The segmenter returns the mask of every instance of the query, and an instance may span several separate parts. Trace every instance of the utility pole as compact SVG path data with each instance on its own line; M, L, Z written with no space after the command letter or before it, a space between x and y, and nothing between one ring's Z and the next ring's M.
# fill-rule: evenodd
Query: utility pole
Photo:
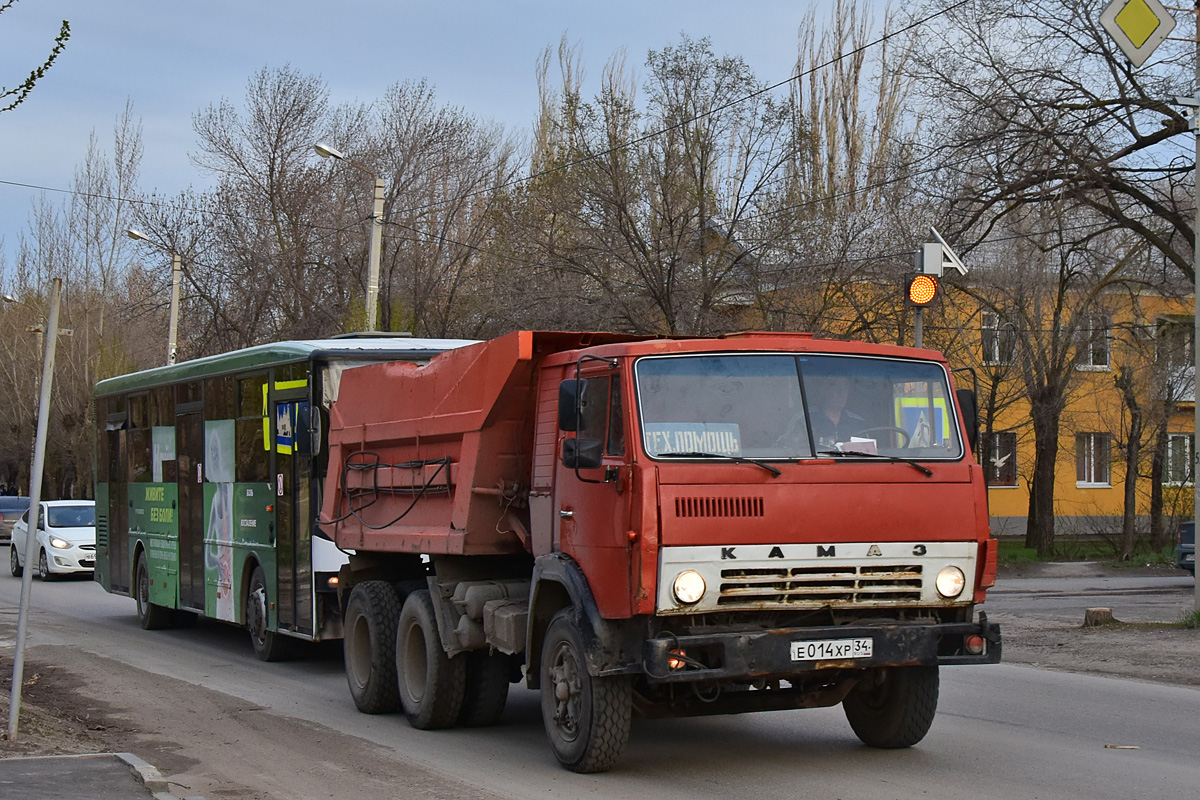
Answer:
M10 698L7 737L10 742L16 740L23 681L24 655L34 560L37 549L37 525L40 509L40 497L45 458L46 443L61 299L62 279L54 278L51 285L51 303L46 326L45 346L31 478L29 519L25 544L25 566L22 581Z

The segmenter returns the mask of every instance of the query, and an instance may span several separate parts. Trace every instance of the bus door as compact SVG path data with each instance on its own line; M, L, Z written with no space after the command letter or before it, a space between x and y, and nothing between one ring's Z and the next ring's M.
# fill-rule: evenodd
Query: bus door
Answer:
M118 420L111 420L106 423L107 450L108 500L108 583L107 589L112 592L130 592L130 569L128 547L128 511L125 418L123 414Z
M311 455L300 453L295 443L299 417L306 415L308 404L308 380L274 382L271 407L275 430L276 548L277 566L277 619L279 627L310 635L314 633L312 554L311 526L313 518L310 493L312 462Z
M177 483L178 491L179 603L180 607L203 611L205 607L204 540L204 491L203 474L204 444L202 404L189 404L179 408L176 424L176 455L178 460Z

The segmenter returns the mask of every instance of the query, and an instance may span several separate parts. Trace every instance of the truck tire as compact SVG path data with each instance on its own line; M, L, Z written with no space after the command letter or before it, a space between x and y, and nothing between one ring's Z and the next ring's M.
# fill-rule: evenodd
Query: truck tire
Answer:
M936 712L939 688L938 666L928 666L887 668L881 683L853 689L843 702L844 712L853 730L864 744L875 748L894 749L910 747L923 739L930 727Z
M551 621L544 640L541 663L541 702L544 725L554 754L566 769L580 773L606 772L615 765L629 737L632 705L632 684L629 676L594 677L589 674L581 635L573 619L573 610L568 608L558 612Z
M286 659L290 652L291 641L284 636L270 629L271 621L265 574L261 566L256 566L253 572L247 594L245 607L246 617L246 625L254 651L259 659L266 662L272 662Z
M432 599L428 590L419 590L408 595L401 612L395 640L395 658L401 707L413 728L424 730L448 728L456 724L461 710L464 696L467 658L463 656L449 658L444 651L438 631Z
M493 724L499 720L504 710L509 689L511 669L511 657L501 653L490 653L485 650L477 650L466 654L466 675L464 699L457 723L468 727L479 727Z
M172 609L151 603L149 599L150 580L145 555L139 555L135 569L135 578L134 593L140 627L146 630L154 630L168 628L172 621Z
M348 601L344 621L344 638L343 645L345 668L349 688L358 711L369 714L393 713L399 706L394 645L400 609L399 599L391 585L383 581L367 581L354 586Z

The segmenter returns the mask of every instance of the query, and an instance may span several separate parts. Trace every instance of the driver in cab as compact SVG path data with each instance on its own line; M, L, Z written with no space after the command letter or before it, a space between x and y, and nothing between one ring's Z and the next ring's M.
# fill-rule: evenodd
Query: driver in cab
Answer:
M812 431L818 450L835 449L837 444L850 441L852 435L867 427L865 419L846 408L851 387L850 379L844 376L832 376L815 383L810 392L810 414Z

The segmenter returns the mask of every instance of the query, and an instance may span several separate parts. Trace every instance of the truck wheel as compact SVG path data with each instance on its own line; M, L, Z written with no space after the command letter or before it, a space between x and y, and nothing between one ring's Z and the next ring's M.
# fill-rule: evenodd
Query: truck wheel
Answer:
M588 671L582 638L572 617L573 609L563 609L552 619L544 640L541 663L541 701L543 720L553 752L564 767L578 773L606 772L613 767L629 737L632 701L632 683L628 676L592 677Z
M10 543L9 547L10 555L10 571L13 577L22 577L23 573L23 569L19 561L19 557L17 551L17 547L14 543Z
M938 666L899 667L887 669L880 683L854 689L843 701L844 712L853 730L863 743L872 747L888 749L907 748L922 740L930 728L936 712L939 687Z
M395 641L395 654L400 702L407 719L414 728L425 730L446 728L454 725L459 716L464 696L467 658L463 656L449 658L444 651L437 628L433 602L428 590L420 590L409 594L402 609Z
M399 706L394 645L400 609L399 598L389 584L383 581L367 581L354 586L348 601L344 622L344 638L343 645L345 669L351 694L358 710L364 713L375 714L394 712Z
M144 555L138 557L135 572L135 597L139 622L142 628L148 630L164 629L170 626L172 619L172 609L151 603L149 599L150 581L146 559Z
M290 641L284 636L270 629L270 606L268 601L265 574L261 566L255 566L246 598L246 625L255 653L260 660L267 662L279 661L288 657L290 649Z
M484 650L467 653L465 693L457 724L470 727L486 726L494 723L500 719L505 706L509 689L511 669L511 657L501 653L490 653Z

